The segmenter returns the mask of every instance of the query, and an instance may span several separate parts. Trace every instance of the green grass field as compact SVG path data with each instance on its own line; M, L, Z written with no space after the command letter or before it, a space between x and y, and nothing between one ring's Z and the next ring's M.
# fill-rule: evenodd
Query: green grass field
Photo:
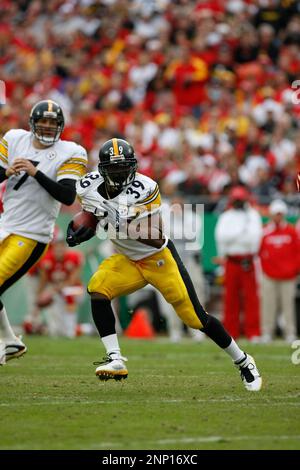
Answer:
M71 340L30 337L25 339L30 351L22 359L12 361L0 369L0 420L1 424L0 449L125 449L164 450L215 449L300 449L300 367L291 363L292 348L280 342L270 346L241 344L254 356L263 376L264 386L262 392L250 393L244 389L237 371L231 364L231 360L210 341L198 345L187 341L176 345L170 344L164 339L149 341L122 340L122 351L128 358L129 375L127 380L122 382L109 381L104 383L95 378L93 361L102 359L103 351L97 338L82 338Z

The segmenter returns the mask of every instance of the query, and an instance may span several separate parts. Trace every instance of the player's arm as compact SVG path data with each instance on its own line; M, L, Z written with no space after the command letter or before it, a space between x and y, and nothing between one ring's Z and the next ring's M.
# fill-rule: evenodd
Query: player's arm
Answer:
M151 189L153 190L140 200L139 200L137 204L132 206L129 211L128 224L128 236L146 245L157 248L161 248L166 240L163 231L163 227L161 213L161 198L158 185L157 184ZM133 209L133 213L132 222L130 219L130 213ZM140 189L136 184L135 189L139 190ZM140 182L139 182L140 186L144 185Z
M139 221L133 221L128 224L128 233L130 238L134 238L138 241L144 244L158 249L162 247L165 242L165 237L163 233L163 228L161 214L158 212L154 214L150 214Z
M71 205L75 200L76 194L75 185L76 181L73 179L62 179L59 181L55 181L48 177L43 172L39 170L28 160L21 158L16 158L13 167L16 172L24 171L30 176L34 177L38 182L53 198L62 203L67 205Z
M0 183L1 183L6 179L13 175L17 175L18 173L12 168L14 167L9 167L6 169L1 166L0 167Z
M24 171L29 175L35 178L42 187L55 199L63 204L70 205L75 201L76 195L76 188L75 190L76 181L86 172L87 158L86 152L82 147L77 146L76 151L76 155L74 155L66 161L58 168L57 175L57 181L53 180L41 171L36 168L30 161L22 158L15 159L13 167L16 171Z
M0 167L0 183L1 183L7 178L6 173L6 169L1 166Z
M8 162L8 140L4 137L0 139L0 183L1 183L6 179L13 175L17 175L17 172L12 165L11 167Z

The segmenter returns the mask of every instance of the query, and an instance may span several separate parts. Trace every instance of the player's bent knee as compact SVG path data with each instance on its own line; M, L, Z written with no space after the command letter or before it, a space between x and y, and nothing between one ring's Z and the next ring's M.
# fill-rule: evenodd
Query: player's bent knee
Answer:
M165 300L169 303L175 308L176 304L177 305L183 304L188 297L187 296L185 291L181 289L175 288L177 287L170 285L172 286L163 293Z
M203 325L201 321L195 311L191 303L185 304L179 303L177 304L173 304L173 307L176 312L176 313L181 319L184 323L187 326L194 329L199 329L203 328Z
M102 293L94 292L89 292L88 290L89 296L90 294L91 299L100 300L110 300L108 296Z
M101 296L101 298L105 298L111 300L112 298L111 294L111 290L107 282L107 277L102 273L96 272L92 277L89 282L87 288L87 290L90 295L93 293L93 294Z

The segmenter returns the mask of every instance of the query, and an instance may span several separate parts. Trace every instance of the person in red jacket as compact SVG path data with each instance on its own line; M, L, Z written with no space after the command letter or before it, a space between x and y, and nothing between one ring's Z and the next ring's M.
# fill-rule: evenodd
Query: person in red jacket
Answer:
M269 212L272 220L265 227L259 254L263 273L262 286L262 330L264 342L270 342L273 336L276 324L276 317L280 312L283 316L284 322L284 336L287 342L292 343L296 338L295 296L296 292L296 277L300 270L300 242L295 227L285 221L285 216L288 210L286 204L280 200L274 200L269 207Z
M225 328L233 338L237 338L242 334L252 342L256 342L260 336L260 315L259 292L256 264L256 260L262 237L262 224L260 215L256 209L250 205L250 195L247 189L242 186L237 186L232 188L229 194L229 208L221 214L216 225L215 234L218 256L214 261L224 266L224 306L223 321Z

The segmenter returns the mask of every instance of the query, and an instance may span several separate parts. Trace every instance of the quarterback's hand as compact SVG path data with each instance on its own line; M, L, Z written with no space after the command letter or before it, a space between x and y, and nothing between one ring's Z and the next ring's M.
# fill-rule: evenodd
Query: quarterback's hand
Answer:
M30 176L34 177L38 170L32 163L32 162L26 159L22 158L16 158L13 163L12 168L17 172L24 171Z
M73 247L80 244L85 241L89 240L91 238L95 235L95 231L89 227L81 226L75 230L73 227L73 221L71 221L68 226L67 231L66 241L69 247Z
M6 169L5 174L8 179L9 177L14 175L18 176L19 174L19 172L15 170L16 169L12 166L10 166Z

